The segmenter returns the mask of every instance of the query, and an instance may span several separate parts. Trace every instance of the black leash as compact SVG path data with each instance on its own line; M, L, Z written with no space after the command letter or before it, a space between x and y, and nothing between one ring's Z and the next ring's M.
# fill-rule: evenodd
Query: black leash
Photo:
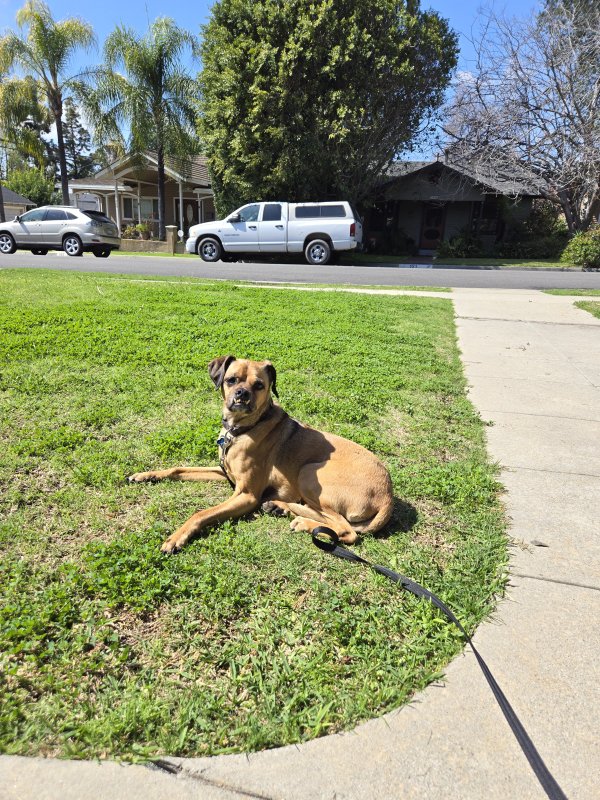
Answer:
M338 535L331 529L320 525L312 533L313 542L318 548L339 558L365 565L396 583L416 596L428 599L458 628L470 646L485 677L509 725L529 763L545 792L550 800L567 800L566 796L546 766L514 710L493 676L487 665L477 650L470 637L452 611L434 594L414 581L384 566L373 564L340 545Z

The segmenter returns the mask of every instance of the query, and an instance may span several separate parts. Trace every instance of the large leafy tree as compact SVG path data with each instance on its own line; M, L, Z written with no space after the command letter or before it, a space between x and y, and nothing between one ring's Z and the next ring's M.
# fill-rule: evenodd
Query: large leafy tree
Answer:
M241 202L262 197L275 197L296 200L316 200L332 194L357 201L367 196L385 168L400 153L411 148L429 114L440 104L457 58L457 39L444 20L433 11L421 12L417 0L247 0L218 0L206 25L201 49L203 68L200 78L202 93L200 134L208 158L218 207L221 213Z
M98 140L113 144L121 138L124 148L135 155L151 150L157 155L158 183L159 237L165 238L165 160L169 158L186 159L197 151L198 143L196 132L198 93L197 83L185 72L181 62L185 51L196 53L196 42L192 35L176 26L173 20L159 17L150 27L146 34L140 37L130 29L119 27L107 38L104 47L105 66L95 71L90 84L80 92L80 99Z
M35 79L48 107L56 127L56 131L63 200L64 204L69 204L68 173L67 169L62 120L64 99L69 93L77 76L69 75L69 67L74 54L79 48L89 49L95 45L95 38L92 26L76 17L55 22L48 6L41 0L28 0L16 15L19 32L10 31L0 38L0 71L16 68Z

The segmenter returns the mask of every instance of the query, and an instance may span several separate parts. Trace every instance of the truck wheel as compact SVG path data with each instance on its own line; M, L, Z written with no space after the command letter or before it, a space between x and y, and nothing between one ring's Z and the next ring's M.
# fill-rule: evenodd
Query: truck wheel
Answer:
M318 239L314 239L307 244L304 252L307 263L314 265L323 265L327 264L331 256L331 246L324 240Z
M14 240L12 236L8 233L2 233L0 236L0 253L7 254L12 254L16 249L16 245Z
M75 257L82 255L83 251L83 247L82 243L80 239L76 234L70 234L64 237L63 244L63 248L67 255Z
M211 263L218 261L221 257L222 249L220 242L216 238L210 237L202 238L197 246L197 252L203 261Z

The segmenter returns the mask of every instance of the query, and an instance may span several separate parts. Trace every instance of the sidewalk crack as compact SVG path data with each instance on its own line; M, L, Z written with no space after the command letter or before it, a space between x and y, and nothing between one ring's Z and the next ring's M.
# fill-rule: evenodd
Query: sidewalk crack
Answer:
M206 777L202 772L194 772L187 769L184 764L179 764L163 759L155 759L150 766L172 775L179 776L201 783L244 797L252 798L255 800L276 800L273 797L249 790L246 790L219 780Z

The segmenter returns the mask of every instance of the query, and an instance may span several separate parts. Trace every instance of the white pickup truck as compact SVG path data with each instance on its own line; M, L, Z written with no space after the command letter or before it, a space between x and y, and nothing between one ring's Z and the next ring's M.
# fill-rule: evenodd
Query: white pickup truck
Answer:
M229 255L248 254L304 253L307 263L323 266L339 252L355 249L362 242L362 226L360 218L351 205L345 201L328 201L319 203L262 202L247 204L230 214L226 219L195 225L190 228L186 246L187 253L197 253L205 262L214 262Z

